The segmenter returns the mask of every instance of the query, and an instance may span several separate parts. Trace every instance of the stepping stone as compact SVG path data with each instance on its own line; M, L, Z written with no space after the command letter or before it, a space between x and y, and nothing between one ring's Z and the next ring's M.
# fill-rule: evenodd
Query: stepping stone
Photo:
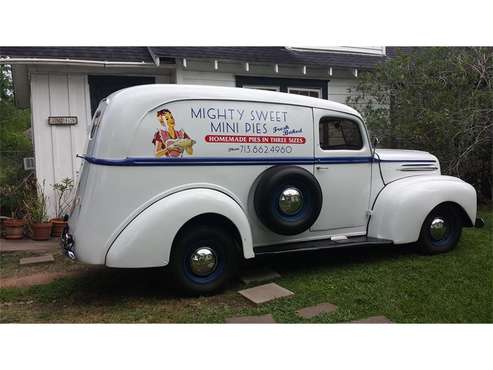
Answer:
M224 321L227 323L235 323L239 324L256 323L263 324L272 323L276 323L271 314L265 314L267 315L253 316L248 316L236 317L228 318Z
M384 316L374 316L364 319L352 321L351 323L359 323L378 324L384 324L393 323L393 322Z
M297 315L303 318L308 319L309 319L324 313L331 313L337 310L337 306L334 305L329 303L322 303L315 306L308 307L300 309L301 310L296 311Z
M274 283L271 283L239 291L240 294L249 300L256 304L264 303L278 298L294 295L294 293Z
M260 282L271 281L281 277L280 274L275 271L268 268L262 268L264 269L259 269L247 271L244 272L240 278L240 279L244 284L248 284L256 282Z
M31 257L29 257L20 259L20 265L26 265L42 263L54 262L54 258L52 254L48 254L46 255Z

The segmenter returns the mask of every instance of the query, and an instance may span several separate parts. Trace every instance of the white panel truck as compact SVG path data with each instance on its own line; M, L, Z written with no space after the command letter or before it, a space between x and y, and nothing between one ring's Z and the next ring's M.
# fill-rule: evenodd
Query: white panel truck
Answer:
M259 255L359 245L420 243L422 250L429 253L447 252L457 244L463 227L481 226L482 220L476 219L477 207L476 192L472 186L457 178L441 175L439 160L428 152L400 150L375 150L360 114L350 107L330 101L283 93L235 88L169 85L147 85L120 90L102 101L95 113L74 204L62 237L62 244L66 254L83 262L123 268L136 268L168 266L176 283L185 291L200 294L216 291L236 272L240 258L249 259Z

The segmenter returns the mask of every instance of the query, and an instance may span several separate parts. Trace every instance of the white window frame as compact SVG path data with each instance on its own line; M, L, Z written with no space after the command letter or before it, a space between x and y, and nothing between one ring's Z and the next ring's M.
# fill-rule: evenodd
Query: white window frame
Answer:
M293 93L290 91L294 90L303 91L313 92L317 92L318 94L318 98L322 98L322 89L320 88L312 88L294 87L288 87L287 92L289 93Z
M261 90L267 90L271 91L273 90L279 92L280 90L280 86L272 85L274 86L266 85L243 85L242 88L254 89Z

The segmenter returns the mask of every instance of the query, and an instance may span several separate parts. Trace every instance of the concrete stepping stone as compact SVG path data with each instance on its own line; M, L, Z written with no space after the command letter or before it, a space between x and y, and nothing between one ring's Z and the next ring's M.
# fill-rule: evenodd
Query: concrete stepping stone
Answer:
M337 306L334 305L329 303L322 303L317 305L300 309L300 310L296 311L297 315L301 317L306 319L310 319L324 313L331 313L337 310Z
M359 323L378 324L384 324L393 323L393 322L384 316L380 315L381 316L375 316L369 317L365 319L356 320L351 322L352 323Z
M259 304L263 303L279 298L294 295L294 293L274 283L270 283L268 284L262 285L247 289L237 292L254 303Z
M281 275L275 271L271 269L267 268L261 268L263 269L258 269L246 271L241 275L240 279L244 284L248 284L269 281L271 281L281 277Z
M31 257L21 258L20 261L20 265L26 265L44 263L49 263L54 262L54 258L52 254L46 254L46 255Z
M224 321L227 323L244 324L252 323L256 324L257 323L259 324L276 323L271 314L265 314L267 315L253 316L248 316L236 317L228 318Z

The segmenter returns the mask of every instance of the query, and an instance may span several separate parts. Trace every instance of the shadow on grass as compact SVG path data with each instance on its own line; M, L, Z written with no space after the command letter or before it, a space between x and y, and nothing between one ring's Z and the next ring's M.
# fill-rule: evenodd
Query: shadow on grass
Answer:
M61 299L72 303L91 304L115 304L129 298L176 299L184 298L183 293L176 290L169 272L165 268L127 269L98 268L89 270L76 278L65 278L48 285L29 288L42 301L49 301ZM397 247L379 246L332 249L322 251L302 252L260 257L243 263L240 272L261 267L272 267L284 276L288 276L293 273L299 274L308 273L320 269L335 270L353 265L364 264L369 264L416 255L416 247L411 245ZM239 289L242 287L241 283L236 279L229 283L225 290Z

